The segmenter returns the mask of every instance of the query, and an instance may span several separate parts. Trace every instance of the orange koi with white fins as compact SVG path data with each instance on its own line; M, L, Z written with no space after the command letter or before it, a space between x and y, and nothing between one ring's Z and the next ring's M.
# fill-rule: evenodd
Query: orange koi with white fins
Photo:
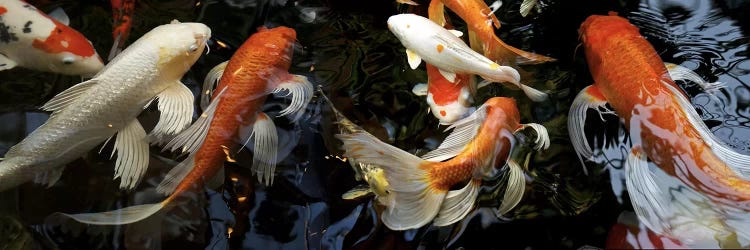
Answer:
M714 205L702 205L723 214L730 210L750 211L750 183L747 179L750 165L750 156L739 154L717 139L703 122L686 96L673 81L678 80L694 80L705 89L716 88L716 84L707 83L690 70L674 65L665 65L657 52L629 21L611 12L609 16L596 15L588 17L579 30L588 64L595 83L581 91L575 99L569 113L568 127L572 142L577 152L585 159L592 159L593 153L583 132L587 109L592 108L606 112L615 112L624 122L630 134L633 146L625 164L626 184L631 201L641 222L656 233L671 236L674 226L670 221L676 210L673 198L659 186L667 182L662 175L658 175L649 169L647 158L667 174L676 177L684 184L708 198ZM741 227L733 230L747 239L750 234ZM615 111L605 110L608 102ZM722 220L731 220L728 215Z
M182 194L199 190L218 172L222 169L224 161L231 160L231 152L236 152L237 148L235 141L239 135L249 135L245 143L252 137L254 141L253 171L257 174L260 181L270 185L273 180L278 144L276 128L270 117L262 112L261 108L268 94L286 90L293 95L292 103L285 109L281 111L280 115L289 115L296 120L300 118L312 97L313 87L306 77L288 73L296 37L295 29L280 27L269 29L262 27L245 41L228 62L222 63L208 74L205 86L211 86L213 81L218 78L219 82L210 104L196 122L182 133L167 143L166 148L190 153L188 157L171 170L157 188L159 192L170 196L160 203L134 206L108 212L84 214L66 215L80 222L91 224L113 225L126 224L142 220L167 207L177 205L173 201Z
M430 152L421 158L385 143L368 133L363 131L349 134L345 133L336 136L344 142L345 156L366 164L374 164L381 167L389 184L389 194L387 208L382 215L383 224L394 230L402 230L418 228L432 222L437 226L450 225L464 218L472 209L477 198L482 176L487 175L497 165L508 164L510 177L507 192L497 213L503 214L513 208L522 199L525 182L522 168L508 157L516 140L513 133L529 126L537 131L536 149L548 148L549 140L545 127L535 124L520 124L520 118L514 99L497 97L490 99L471 115L455 123L450 127L453 131L436 150ZM467 183L461 190L451 190L451 186Z
M469 30L469 38L472 45L476 44L481 46L484 55L490 59L499 63L506 64L512 63L527 64L534 64L555 61L556 59L518 49L507 44L498 38L495 33L495 28L500 28L500 22L494 14L494 10L498 7L492 8L485 3L484 0L432 0L429 9L429 14L432 19L438 21L439 25L445 25L444 10L446 6L466 22Z
M17 66L35 70L71 75L80 75L90 77L100 71L105 66L90 41L85 38L82 34L68 26L69 20L62 9L57 9L48 15L43 13L30 4L20 0L0 0L0 70L8 70Z

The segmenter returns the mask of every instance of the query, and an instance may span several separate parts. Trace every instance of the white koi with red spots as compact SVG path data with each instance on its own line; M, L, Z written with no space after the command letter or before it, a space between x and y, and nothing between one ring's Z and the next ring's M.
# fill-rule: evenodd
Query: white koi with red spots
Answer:
M5 70L17 67L69 75L93 76L105 66L90 41L77 31L67 26L67 17L61 9L55 10L58 19L53 18L27 3L19 0L0 0L0 70Z

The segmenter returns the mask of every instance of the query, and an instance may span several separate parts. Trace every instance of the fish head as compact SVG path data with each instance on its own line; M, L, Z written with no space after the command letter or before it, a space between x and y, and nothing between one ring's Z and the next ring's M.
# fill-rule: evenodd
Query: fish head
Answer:
M51 72L68 75L92 76L98 72L104 67L104 63L94 48L92 43L81 33L58 21L51 19L56 26L44 40L36 39L32 42L32 47L44 53L44 60L47 64L47 69Z
M638 34L638 28L633 25L625 18L618 16L613 11L608 15L593 15L588 17L581 25L578 31L581 40L587 49L601 45L605 41L613 37L613 34L620 34L624 31L630 32L633 34Z
M290 67L292 56L294 52L294 48L297 44L296 37L296 31L293 29L288 27L282 26L271 28L267 28L262 26L258 28L257 32L250 37L246 43L249 44L250 48L263 48L264 53L272 55L278 55L278 60L268 63L283 71L285 71Z
M483 105L487 107L489 113L494 111L492 110L498 110L503 112L507 118L512 119L516 122L520 121L520 114L517 107L516 100L512 98L506 97L493 97L489 99ZM508 121L511 122L511 120Z
M423 32L430 29L426 26L426 22L433 23L430 20L421 16L413 14L397 14L399 15L394 15L388 18L387 22L388 28L399 40L403 42L408 41L409 37L413 36L415 32Z
M158 50L158 61L157 66L161 73L165 74L169 77L175 77L178 79L193 65L204 51L211 36L211 31L209 27L201 23L180 23L175 20L172 23L159 26L153 29L143 36L139 41L147 44Z

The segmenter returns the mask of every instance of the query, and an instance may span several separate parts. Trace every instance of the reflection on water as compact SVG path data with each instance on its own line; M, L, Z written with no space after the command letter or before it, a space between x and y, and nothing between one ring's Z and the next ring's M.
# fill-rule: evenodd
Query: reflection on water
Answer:
M587 127L600 151L594 164L588 164L589 176L585 174L569 143L566 126L567 111L574 94L591 82L581 51L576 52L578 26L589 15L614 10L632 19L665 60L693 69L708 80L724 82L727 86L713 99L689 83L680 83L715 134L741 153L750 153L750 91L747 84L750 80L747 31L750 26L740 26L738 11L749 4L741 1L645 1L639 4L620 5L620 1L588 1L574 4L549 0L543 11L524 18L517 13L520 1L506 1L496 13L504 25L497 34L511 45L557 57L559 62L522 68L535 76L529 84L551 93L551 101L531 104L520 91L494 85L478 94L475 104L494 96L513 96L518 100L523 122L537 122L548 127L553 146L532 156L525 199L505 218L498 218L487 208L498 206L502 180L487 180L480 194L479 207L455 226L394 232L384 227L378 218L383 209L369 197L351 201L341 199L341 194L358 185L349 164L336 157L341 154L328 106L315 99L299 126L280 118L275 119L289 156L280 162L274 187L258 186L248 167L253 155L245 150L237 155L237 163L226 163L224 178L214 181L216 185L190 202L142 223L116 227L89 226L45 218L54 212L102 211L161 200L153 190L178 158L153 147L147 178L135 192L121 192L111 179L114 163L108 159L109 145L100 156L94 151L67 166L59 183L48 189L29 184L0 195L2 213L0 219L0 243L8 242L66 249L93 248L260 248L368 249L377 248L502 248L560 248L575 249L584 246L603 247L608 232L622 210L629 210L621 166L630 146L616 118L608 115L606 124L590 118ZM174 19L203 22L212 28L211 54L201 58L183 80L196 94L200 91L198 84L209 69L225 59L260 25L285 25L297 29L298 41L291 72L310 76L314 83L322 85L340 111L374 135L411 153L422 153L435 147L445 136L423 99L410 93L414 84L427 81L424 69L410 70L401 46L385 27L387 17L397 13L422 10L427 1L420 7L398 5L392 1L284 1L174 0L170 1L138 1L130 43L151 28ZM4 152L47 118L35 108L81 79L16 69L0 73L0 154ZM88 37L102 54L111 46L110 8L106 1L36 1L43 11L62 5L71 18L71 24ZM147 131L153 126L158 113L152 106L139 117ZM701 200L675 182L669 192L683 192L681 199ZM274 97L266 107L276 113L287 100ZM458 28L463 27L458 18L452 18Z

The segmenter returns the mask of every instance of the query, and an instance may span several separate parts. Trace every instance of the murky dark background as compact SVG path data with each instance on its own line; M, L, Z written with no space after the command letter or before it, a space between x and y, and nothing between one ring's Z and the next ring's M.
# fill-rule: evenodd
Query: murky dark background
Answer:
M691 68L710 81L721 81L728 86L713 100L691 84L682 84L713 133L742 153L750 153L750 61L748 57L750 0L622 1L583 1L540 0L546 6L524 18L518 12L521 0L506 0L496 14L503 24L498 36L511 45L557 58L558 62L522 68L533 74L532 86L552 93L549 102L532 103L519 92L495 84L480 93L477 104L492 96L516 96L523 122L535 122L548 126L553 147L533 156L524 200L505 218L497 218L488 208L499 205L497 190L504 190L501 180L488 181L480 194L479 208L455 226L398 232L387 229L377 220L382 208L369 197L356 200L341 200L341 194L358 185L350 165L335 157L340 155L328 106L314 98L303 121L295 126L283 118L276 119L283 145L290 145L288 157L280 163L273 187L258 185L249 171L251 152L241 152L236 163L227 163L223 185L205 191L200 202L182 206L143 222L121 227L86 226L74 222L44 219L53 212L95 212L162 200L153 190L174 163L173 157L153 147L148 177L135 192L121 192L111 179L113 166L106 152L100 155L94 151L68 165L59 183L49 189L31 184L0 194L0 249L36 248L83 249L199 248L216 249L383 249L406 248L520 249L537 248L576 249L587 246L603 247L608 233L621 211L632 210L623 191L621 164L627 150L623 145L616 117L607 117L607 123L591 118L586 130L598 143L597 161L587 163L587 176L569 144L566 126L568 107L577 92L592 81L581 50L576 53L578 25L589 15L616 11L636 24L665 60ZM409 70L401 45L387 29L385 20L391 15L406 12L424 13L428 1L414 8L388 0L370 1L327 0L315 1L272 0L150 1L137 2L133 28L127 44L154 27L172 20L204 22L213 30L212 52L200 59L182 81L198 93L203 78L209 69L228 57L259 25L295 27L299 43L291 72L308 76L325 89L343 113L375 135L415 154L434 148L445 135L428 111L424 99L411 94L412 85L427 81L424 69ZM0 73L0 154L48 119L37 107L82 79L15 69ZM31 1L46 12L62 6L71 18L71 26L85 34L105 58L112 43L110 1L38 1ZM139 117L147 130L154 125L159 113L152 106ZM278 111L286 101L279 97L268 102L267 110ZM450 16L457 28L465 28L457 16ZM224 42L229 47L221 48L215 41Z

